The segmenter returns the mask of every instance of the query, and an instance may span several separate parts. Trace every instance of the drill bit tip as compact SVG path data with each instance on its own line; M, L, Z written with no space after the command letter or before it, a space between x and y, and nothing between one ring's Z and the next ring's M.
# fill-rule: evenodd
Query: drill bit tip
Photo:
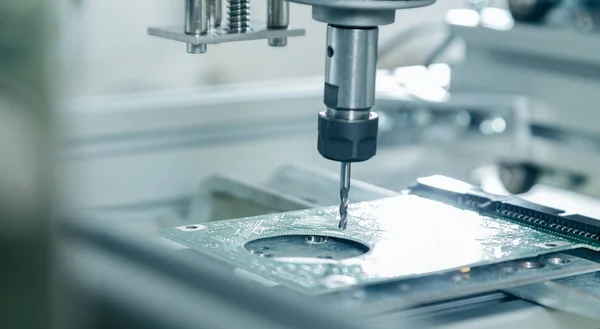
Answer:
M348 218L349 193L350 187L351 165L347 162L341 162L340 185L340 203L339 210L340 220L338 226L341 229L346 229Z

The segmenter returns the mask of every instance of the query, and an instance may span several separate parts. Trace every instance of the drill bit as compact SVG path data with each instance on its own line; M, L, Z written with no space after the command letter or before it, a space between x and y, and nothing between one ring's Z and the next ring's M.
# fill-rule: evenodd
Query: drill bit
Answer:
M347 162L341 162L340 183L340 203L339 210L340 220L338 226L341 229L345 230L347 225L347 218L348 214L347 211L349 203L349 196L351 173L351 163Z

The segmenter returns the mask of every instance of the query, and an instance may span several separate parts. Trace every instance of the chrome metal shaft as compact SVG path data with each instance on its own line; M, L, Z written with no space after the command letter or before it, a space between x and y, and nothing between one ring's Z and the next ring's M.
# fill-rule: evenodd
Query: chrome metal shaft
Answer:
M207 33L209 28L209 19L208 15L209 7L209 0L186 0L185 15L185 33L191 35L203 35ZM187 44L187 51L191 54L200 54L206 52L207 48L205 44Z
M351 175L351 162L341 162L340 183L340 203L339 210L340 220L338 226L341 229L346 229L348 218L349 193L350 189Z
M361 112L368 118L368 113L375 103L375 87L377 65L378 31L377 27L369 28L346 28L329 25L327 29L327 38L325 78L325 102L328 108L336 110L339 115L344 111Z
M209 21L209 29L213 30L221 26L222 18L222 0L209 0L209 13L208 17Z
M268 0L267 7L267 25L268 29L286 29L289 24L289 3L285 0ZM273 38L269 40L269 45L275 47L282 47L287 45L287 38Z

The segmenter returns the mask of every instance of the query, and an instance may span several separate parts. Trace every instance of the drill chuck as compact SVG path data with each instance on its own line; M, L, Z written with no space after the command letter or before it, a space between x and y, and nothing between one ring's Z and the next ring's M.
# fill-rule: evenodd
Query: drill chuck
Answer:
M327 111L319 112L318 123L318 151L324 157L330 160L342 162L360 162L365 161L373 157L376 153L377 148L378 116L376 113L370 112L368 118L355 120L349 120L338 118L328 115Z
M378 116L370 111L375 101L375 82L376 72L378 31L377 27L369 27L355 28L329 25L327 32L327 53L324 95L324 102L328 110L318 114L318 150L322 156L333 161L346 162L360 162L368 160L376 154L378 125Z

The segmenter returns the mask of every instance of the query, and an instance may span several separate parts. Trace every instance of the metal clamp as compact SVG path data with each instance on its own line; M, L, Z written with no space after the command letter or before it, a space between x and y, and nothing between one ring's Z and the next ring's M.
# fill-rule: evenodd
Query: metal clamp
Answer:
M306 35L304 29L289 27L289 6L286 0L268 0L267 22L250 20L250 0L228 0L227 23L226 27L221 25L222 17L222 0L186 0L185 17L185 26L152 27L148 28L148 34L154 36L187 43L187 52L193 54L200 54L206 52L208 44L215 44L229 42L265 39L269 39L269 45L279 47L287 45L287 38Z

